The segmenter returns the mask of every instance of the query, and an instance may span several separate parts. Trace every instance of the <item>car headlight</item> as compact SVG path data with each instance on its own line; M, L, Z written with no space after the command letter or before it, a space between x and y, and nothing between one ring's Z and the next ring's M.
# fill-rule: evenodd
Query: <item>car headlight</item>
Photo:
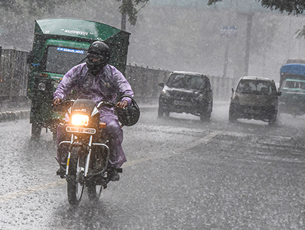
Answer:
M195 100L200 101L204 100L205 99L203 94L198 92L195 92L194 95Z
M88 115L74 114L72 117L72 125L79 126L87 126L89 121L89 117Z
M170 96L169 92L167 90L163 89L161 93L163 96L168 97Z
M232 100L230 100L234 103L239 103L239 99L238 95L234 94L232 97Z
M45 83L39 83L38 86L38 90L45 91L46 87Z

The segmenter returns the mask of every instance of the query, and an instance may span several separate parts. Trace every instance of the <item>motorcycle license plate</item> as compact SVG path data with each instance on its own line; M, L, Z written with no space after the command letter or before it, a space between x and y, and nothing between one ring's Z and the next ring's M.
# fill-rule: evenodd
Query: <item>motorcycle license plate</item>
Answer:
M67 132L82 133L90 134L94 134L96 133L96 129L92 128L75 127L71 127L67 126L66 129Z

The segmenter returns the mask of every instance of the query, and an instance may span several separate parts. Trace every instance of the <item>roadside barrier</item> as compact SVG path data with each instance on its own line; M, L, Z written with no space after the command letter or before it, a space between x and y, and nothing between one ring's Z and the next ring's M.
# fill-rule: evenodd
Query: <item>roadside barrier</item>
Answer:
M0 112L0 122L11 121L17 120L20 119L24 119L29 118L30 114L30 111L28 110L22 110L18 111L14 111Z

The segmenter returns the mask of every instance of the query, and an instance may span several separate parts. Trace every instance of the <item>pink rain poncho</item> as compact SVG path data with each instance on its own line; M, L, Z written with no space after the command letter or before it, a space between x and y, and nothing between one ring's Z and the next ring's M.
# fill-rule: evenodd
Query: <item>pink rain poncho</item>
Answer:
M98 75L94 76L90 74L85 62L74 67L66 73L57 88L54 94L54 98L65 99L72 89L76 90L77 98L84 99L90 99L96 102L96 104L102 101L106 101L115 103L116 101L117 95L128 95L133 97L134 94L129 83L128 82L121 72L114 67L108 64L102 69ZM121 167L124 162L126 162L126 158L121 145L123 140L123 131L119 125L117 116L114 113L114 108L100 107L100 121L107 123L106 130L110 137L110 152L109 167L113 167L117 168ZM59 126L57 134L57 144L66 139L67 139L63 127ZM61 164L65 165L66 157L60 152L64 149L58 148L57 155L57 159ZM131 99L127 97L122 99L131 103Z

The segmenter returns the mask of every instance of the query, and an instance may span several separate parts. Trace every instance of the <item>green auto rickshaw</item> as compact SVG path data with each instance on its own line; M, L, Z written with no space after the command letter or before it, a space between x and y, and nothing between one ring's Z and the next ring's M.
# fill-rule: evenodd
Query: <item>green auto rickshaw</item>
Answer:
M33 139L39 139L42 128L50 129L55 138L57 125L64 117L65 111L53 111L52 104L53 94L65 73L74 66L86 61L87 51L91 43L97 40L104 41L110 47L111 53L111 57L109 63L114 66L124 74L126 65L130 33L123 31L111 26L101 23L92 21L77 19L46 19L35 21L35 27L33 47L29 55L27 60L30 65L30 72L28 78L28 87L27 95L31 102L30 122L32 125L32 130L31 134ZM73 91L70 96L73 98Z

